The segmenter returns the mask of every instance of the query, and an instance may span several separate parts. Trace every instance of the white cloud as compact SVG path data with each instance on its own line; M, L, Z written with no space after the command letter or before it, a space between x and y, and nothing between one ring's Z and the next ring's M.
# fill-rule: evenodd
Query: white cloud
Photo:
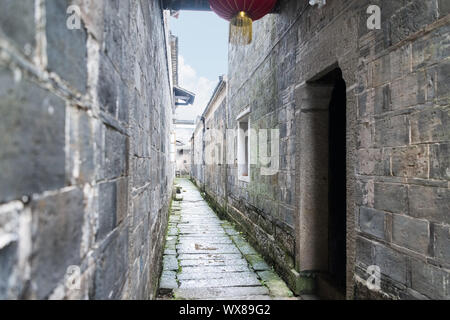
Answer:
M194 104L187 106L178 106L177 108L176 115L177 119L184 120L195 120L198 116L202 114L206 106L209 101L215 87L216 87L218 80L211 80L204 77L198 76L196 70L192 67L185 63L184 59L180 54L179 59L179 85L183 88L192 92L196 95Z

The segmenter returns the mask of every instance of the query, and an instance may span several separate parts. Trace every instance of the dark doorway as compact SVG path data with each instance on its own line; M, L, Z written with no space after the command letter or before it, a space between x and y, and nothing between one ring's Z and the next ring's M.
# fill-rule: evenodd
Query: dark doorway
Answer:
M346 279L346 85L340 69L336 69L333 73L334 86L329 107L329 190L328 198L329 212L328 228L329 234L329 271L331 279L340 291L345 289Z
M347 188L346 172L346 84L342 76L342 71L337 67L333 67L308 82L299 94L299 104L301 109L299 142L302 150L299 154L300 176L300 202L299 261L300 271L309 271L317 274L316 281L317 293L322 297L328 299L341 299L345 297L346 277L346 195Z

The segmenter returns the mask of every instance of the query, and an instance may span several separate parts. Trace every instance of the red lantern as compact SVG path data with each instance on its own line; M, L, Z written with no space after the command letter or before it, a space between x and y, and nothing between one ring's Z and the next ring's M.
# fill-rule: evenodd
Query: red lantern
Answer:
M252 22L260 19L272 11L276 4L277 0L209 0L210 6L213 11L221 17L229 21L230 21L230 43L237 44L249 44L252 40Z

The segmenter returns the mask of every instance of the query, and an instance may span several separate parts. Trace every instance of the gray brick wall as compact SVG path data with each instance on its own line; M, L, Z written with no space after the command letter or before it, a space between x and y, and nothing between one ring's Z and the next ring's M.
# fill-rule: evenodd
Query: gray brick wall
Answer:
M295 45L297 41L296 27L288 31L287 27L303 4L295 1L288 1L281 5L282 14L271 14L254 24L254 38L251 45L243 47L230 46L229 53L228 128L238 129L237 117L243 111L250 107L250 128L258 133L262 130L279 129L279 168L274 175L263 175L260 162L250 165L250 183L239 180L237 163L227 165L227 185L229 196L229 214L247 234L248 240L262 252L268 262L274 266L295 291L295 280L292 271L295 267L295 137L296 133L293 83L295 75ZM256 144L250 147L253 153L262 152ZM236 140L230 144L236 150ZM269 140L272 134L268 130Z
M28 0L20 1L0 0L0 286L0 299L30 298L105 299L150 299L155 297L159 276L163 237L165 233L172 180L172 166L169 160L169 136L173 104L167 65L164 20L159 1L103 0L94 1L80 0ZM66 27L67 9L71 4L81 7L81 30L70 30ZM78 266L81 273L80 289L69 289L65 280L69 266Z
M294 269L302 269L299 260L301 231L299 227L300 193L308 194L308 186L300 184L302 151L299 142L315 118L302 111L304 101L321 100L313 91L301 90L305 83L337 63L341 67L347 90L347 298L401 298L406 299L449 298L448 278L450 274L448 254L449 192L448 183L449 145L449 68L448 53L449 11L445 1L386 1L331 1L321 9L309 6L306 1L283 1L279 14L272 14L255 23L253 44L242 47L229 46L228 128L237 128L236 118L245 108L251 107L250 123L253 129L280 129L280 170L271 177L259 175L259 166L252 166L250 183L241 182L237 176L237 165L227 165L228 214L247 234L250 241L258 247L292 287L296 286ZM382 276L382 287L380 292L369 291L365 284L368 265L380 265ZM376 3L382 10L382 29L373 31L366 29L367 7Z
M356 231L359 236L371 240L367 243L373 248L371 257L356 253L356 276L367 279L366 266L375 264L381 266L382 280L382 294L390 298L415 299L449 299L448 278L450 274L449 261L442 246L447 240L446 228L448 224L449 201L448 176L444 175L443 168L447 168L449 131L448 118L449 107L448 90L448 40L449 22L448 11L440 1L416 1L398 2L377 1L382 10L382 30L369 32L360 27L360 49L358 77L361 81L357 92L359 135L362 142L358 147L359 167L356 171L356 178L364 186L356 201L373 209L362 206L358 208L360 221ZM379 219L367 223L367 212L376 212L384 216L384 235ZM389 263L389 259L377 258L376 250L388 252L396 259ZM357 287L356 296L365 297L370 294Z
M225 129L226 117L226 97L215 111L205 117L205 125L207 129L205 140L205 154L208 154L212 161L210 161L205 164L204 175L204 190L218 202L222 207L226 207L226 200L227 196L226 187L226 168L225 163L226 150L225 139L226 133Z

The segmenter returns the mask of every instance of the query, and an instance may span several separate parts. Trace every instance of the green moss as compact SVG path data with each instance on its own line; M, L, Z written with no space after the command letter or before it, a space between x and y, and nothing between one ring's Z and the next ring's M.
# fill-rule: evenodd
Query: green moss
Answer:
M275 272L271 271L265 271L261 272L257 272L266 287L268 288L271 296L280 297L292 297L294 296L292 292L287 286L285 283Z
M315 293L316 289L316 283L315 274L311 273L304 272L300 273L293 269L288 275L288 280L296 295L307 294L311 294Z
M205 193L201 193L201 194L203 198L208 204L216 213L221 220L223 220L227 218L227 210L218 204L217 201L206 192Z

